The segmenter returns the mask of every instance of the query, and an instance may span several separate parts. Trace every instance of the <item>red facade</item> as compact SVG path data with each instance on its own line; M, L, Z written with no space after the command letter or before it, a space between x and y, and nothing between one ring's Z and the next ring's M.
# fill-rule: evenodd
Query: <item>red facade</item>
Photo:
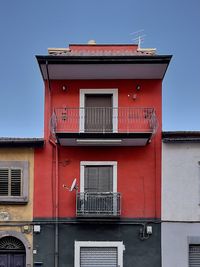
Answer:
M121 218L160 218L161 212L161 138L162 116L161 109L162 81L167 64L164 60L160 64L166 65L162 75L142 76L138 75L127 77L125 69L121 72L126 78L116 78L112 75L103 79L104 66L101 61L99 70L102 74L102 78L96 77L88 79L91 71L90 66L95 63L91 62L89 67L79 62L73 62L67 63L73 68L80 68L80 72L84 72L84 66L88 72L84 79L78 71L74 73L73 79L69 79L67 75L60 78L51 76L51 67L57 64L61 67L61 73L64 64L54 63L49 62L54 60L53 56L49 56L50 60L47 60L46 68L43 59L38 59L45 82L45 147L36 151L35 156L34 214L34 218L50 218L54 217L67 218L76 217L76 190L71 192L65 188L70 187L75 177L80 191L81 162L117 162L117 190L121 195ZM122 118L117 117L117 130L112 140L108 137L108 145L95 144L96 139L105 140L109 134L102 134L97 137L91 136L87 138L87 142L94 142L89 145L79 146L79 137L73 138L73 133L79 133L81 125L77 119L73 120L73 116L77 117L77 113L70 118L66 110L77 110L80 115L80 93L82 89L93 90L111 90L116 89L118 93L117 105L118 115L120 109L133 110L140 110L144 108L152 108L155 112L157 126L148 141L139 145L139 141L151 126L144 115L142 125L138 126L138 115L128 113L126 118L131 119L131 135L127 129L127 122ZM154 69L156 56L137 52L137 45L120 45L111 46L85 45L71 45L71 60L76 60L82 56L85 61L90 60L90 57L101 58L100 50L105 57L110 56L114 62L118 56L124 58L129 57L136 62L125 62L124 65L134 64L140 67L146 64L148 73L157 73ZM124 140L137 140L128 145L113 145L115 140L121 141L118 135L126 129ZM62 122L56 121L55 127L52 131L52 120L58 117L57 109L62 111ZM77 145L64 145L65 137L69 139L67 144L74 141ZM64 135L67 131L72 133L71 140ZM62 60L64 56L55 55L56 60ZM149 66L148 57L153 60ZM59 128L63 135L61 140ZM83 50L86 56L80 55ZM134 136L134 128L138 136ZM110 69L112 73L111 63L109 63ZM91 53L89 59L87 53ZM67 122L70 123L70 130ZM131 52L131 56L126 56ZM146 63L142 63L143 58ZM138 56L140 61L137 61Z

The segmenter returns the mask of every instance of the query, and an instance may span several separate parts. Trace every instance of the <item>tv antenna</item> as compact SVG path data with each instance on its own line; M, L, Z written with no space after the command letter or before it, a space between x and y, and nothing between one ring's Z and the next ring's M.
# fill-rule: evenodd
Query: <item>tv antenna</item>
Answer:
M78 190L78 188L77 179L75 178L72 183L70 187L68 187L64 184L63 183L63 188L64 188L71 192L74 190Z
M145 42L144 41L144 36L145 38L146 34L144 34L144 29L142 29L131 33L130 35L133 35L134 37L132 40L137 43L138 43L138 47L140 50L141 46L141 43Z

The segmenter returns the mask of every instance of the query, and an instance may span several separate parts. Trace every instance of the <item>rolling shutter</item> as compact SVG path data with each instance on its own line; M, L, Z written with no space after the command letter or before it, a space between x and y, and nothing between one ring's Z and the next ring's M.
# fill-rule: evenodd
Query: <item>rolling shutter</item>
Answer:
M200 245L190 245L189 248L189 267L199 267L200 265Z
M80 267L117 267L118 265L118 256L117 247L81 247L80 250Z

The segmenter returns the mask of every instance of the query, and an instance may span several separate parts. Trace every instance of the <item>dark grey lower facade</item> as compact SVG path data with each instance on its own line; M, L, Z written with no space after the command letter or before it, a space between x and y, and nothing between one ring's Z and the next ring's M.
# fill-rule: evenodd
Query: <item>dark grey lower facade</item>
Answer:
M58 260L58 267L76 267L87 266L86 260L93 260L93 253L95 258L100 255L100 260L109 260L117 263L111 266L130 267L142 267L146 266L151 267L161 267L161 227L159 222L136 220L99 221L76 221L64 220L58 222L58 231L56 231L56 223L52 221L38 220L34 222L41 226L40 232L34 234L34 239L33 243L34 251L34 266L42 266L55 267L55 260ZM109 251L111 251L110 258L107 259L105 255L109 255ZM152 233L148 234L148 230L152 231ZM149 225L150 229L146 230ZM58 243L56 243L56 237L57 239ZM56 236L56 232L59 234ZM116 258L111 258L111 256Z

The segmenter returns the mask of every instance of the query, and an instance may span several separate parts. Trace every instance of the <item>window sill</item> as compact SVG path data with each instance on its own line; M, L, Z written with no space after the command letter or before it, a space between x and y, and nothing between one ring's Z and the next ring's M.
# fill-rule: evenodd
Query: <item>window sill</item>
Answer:
M28 203L28 197L2 197L1 195L0 200L0 204L20 204L24 205Z

